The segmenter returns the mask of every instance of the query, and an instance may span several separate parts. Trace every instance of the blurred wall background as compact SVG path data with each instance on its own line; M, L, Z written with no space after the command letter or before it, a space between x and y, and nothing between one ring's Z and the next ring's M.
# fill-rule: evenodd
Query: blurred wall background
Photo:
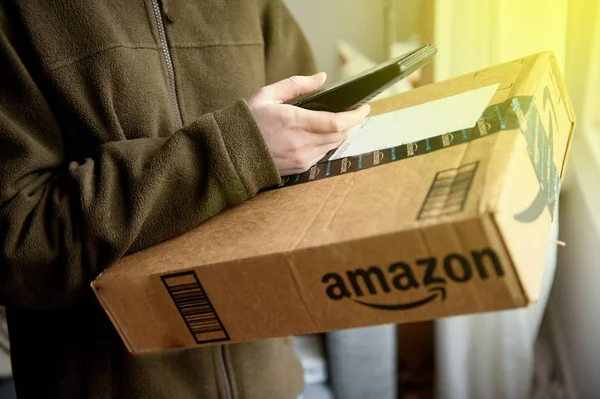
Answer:
M314 50L319 68L325 71L333 80L338 77L339 63L336 44L340 40L344 40L350 43L365 55L376 62L383 62L387 57L388 51L386 42L389 41L386 30L393 23L393 39L400 41L406 41L414 34L419 32L419 16L422 0L284 0L287 5L296 17L303 28Z
M337 79L339 62L336 44L341 39L351 43L368 57L380 62L384 60L386 53L384 42L385 33L383 21L385 0L360 0L356 1L340 0L285 0L287 5L297 18L313 48L319 68L328 73L330 79Z

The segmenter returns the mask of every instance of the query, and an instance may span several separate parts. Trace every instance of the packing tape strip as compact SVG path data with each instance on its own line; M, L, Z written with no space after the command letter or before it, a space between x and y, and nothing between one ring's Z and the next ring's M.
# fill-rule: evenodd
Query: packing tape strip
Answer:
M283 176L281 185L270 189L283 188L342 175L426 154L446 148L470 142L480 138L506 130L520 129L525 133L526 127L522 124L528 124L532 118L538 118L536 108L531 106L534 97L528 96L520 96L511 98L502 103L488 106L474 127L415 142L351 157L316 164L304 173L290 176ZM528 112L532 109L536 112Z

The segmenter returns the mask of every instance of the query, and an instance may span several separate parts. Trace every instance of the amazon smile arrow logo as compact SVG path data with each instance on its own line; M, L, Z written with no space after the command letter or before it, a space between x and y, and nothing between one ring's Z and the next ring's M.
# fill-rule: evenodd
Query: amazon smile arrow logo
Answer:
M388 304L380 304L367 302L355 299L354 300L356 303L376 309L393 311L404 310L408 310L419 307L425 305L430 302L434 301L439 296L444 303L446 296L446 291L444 287L433 287L428 290L431 294L423 299L406 303Z

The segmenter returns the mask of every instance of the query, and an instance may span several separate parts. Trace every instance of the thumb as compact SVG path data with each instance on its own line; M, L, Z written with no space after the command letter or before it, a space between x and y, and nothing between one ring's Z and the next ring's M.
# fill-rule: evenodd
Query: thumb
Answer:
M301 95L310 93L322 87L327 78L325 73L321 72L312 76L294 76L280 81L266 87L266 99L275 102L282 103L295 98Z

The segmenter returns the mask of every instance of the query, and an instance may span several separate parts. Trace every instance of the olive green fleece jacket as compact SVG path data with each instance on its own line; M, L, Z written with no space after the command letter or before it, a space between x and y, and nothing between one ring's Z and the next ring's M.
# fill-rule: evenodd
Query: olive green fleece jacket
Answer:
M313 58L303 34L280 0L0 0L0 304L7 306L14 374L19 399L36 398L145 398L245 398L249 399L296 398L303 386L301 369L288 339L202 349L170 351L156 355L135 357L129 354L91 292L90 282L123 255L146 248L189 230L225 208L243 202L263 188L278 184L280 177L245 99L264 85L297 74L315 73Z

